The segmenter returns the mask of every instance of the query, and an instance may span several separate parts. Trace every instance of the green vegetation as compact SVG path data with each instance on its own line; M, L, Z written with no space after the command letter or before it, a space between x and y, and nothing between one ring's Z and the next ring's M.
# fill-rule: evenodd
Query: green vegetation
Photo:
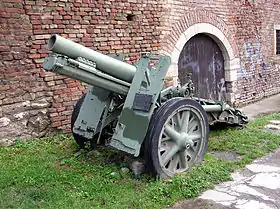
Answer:
M263 131L263 126L271 119L280 119L280 113L262 117L251 123L244 129L235 128L224 130L215 131L211 133L208 152L204 163L196 166L188 173L165 181L155 180L146 175L136 178L130 173L126 174L120 173L120 168L128 166L121 160L124 154L112 149L99 149L99 154L90 155L84 151L78 156L73 155L78 151L75 143L70 137L63 135L22 143L16 143L14 147L0 148L0 208L107 208L163 208L181 199L195 197L205 190L222 181L230 180L230 173L234 170L271 151L280 146L279 135ZM240 161L232 162L219 160L212 155L211 151L233 151L240 155Z

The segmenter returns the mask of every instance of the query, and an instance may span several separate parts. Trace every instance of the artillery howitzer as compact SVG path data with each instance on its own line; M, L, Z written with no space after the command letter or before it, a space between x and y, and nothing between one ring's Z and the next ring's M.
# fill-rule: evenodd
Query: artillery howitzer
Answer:
M48 44L48 49L54 52L45 59L43 66L45 70L55 72L89 84L87 91L78 101L74 108L71 120L71 127L74 138L78 144L82 147L88 142L108 145L136 156L143 155L147 162L148 167L156 174L164 178L186 171L195 163L203 160L208 142L209 125L218 122L241 125L248 123L247 117L237 110L222 102L206 100L193 97L194 88L191 79L182 87L169 87L164 89L164 81L171 59L167 56L152 56L143 53L137 65L131 65L122 61L124 57L119 55L104 55L57 35L52 35Z

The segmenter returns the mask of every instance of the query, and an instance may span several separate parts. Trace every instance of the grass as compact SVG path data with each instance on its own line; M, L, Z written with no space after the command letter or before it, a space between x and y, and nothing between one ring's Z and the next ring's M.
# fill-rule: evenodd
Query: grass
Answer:
M76 145L70 136L61 135L23 143L18 142L14 147L0 148L0 208L117 208L163 208L181 199L195 197L205 190L211 188L219 182L230 180L230 173L234 170L247 164L256 158L274 150L280 146L279 135L263 131L263 126L271 119L280 119L280 114L273 114L268 116L261 117L248 124L247 128L221 130L212 132L210 136L209 148L204 163L196 166L187 173L165 181L153 179L146 175L136 178L129 173L125 174L120 172L120 168L127 166L120 160L113 161L122 155L115 150L107 149L99 150L100 155L90 156L86 153L82 153L77 157L73 154L78 151ZM219 160L209 153L213 151L234 151L242 158L237 162L232 162Z

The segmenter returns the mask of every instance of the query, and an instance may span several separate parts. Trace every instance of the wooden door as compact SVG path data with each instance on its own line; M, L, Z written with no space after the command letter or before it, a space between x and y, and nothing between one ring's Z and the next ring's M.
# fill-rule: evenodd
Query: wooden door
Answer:
M178 74L181 85L184 85L186 81L186 77L187 73L191 72L195 88L195 96L200 98L216 100L221 100L225 101L225 97L226 91L224 75L224 59L221 51L219 47L214 40L205 34L197 34L188 41L183 48L183 50L181 51L178 63Z

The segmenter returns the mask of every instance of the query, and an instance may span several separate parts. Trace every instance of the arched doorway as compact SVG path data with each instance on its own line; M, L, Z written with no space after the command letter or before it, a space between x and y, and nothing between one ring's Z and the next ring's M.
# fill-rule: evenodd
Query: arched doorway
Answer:
M178 62L178 75L181 85L184 85L186 81L186 77L187 73L192 73L192 79L194 83L195 89L195 96L200 98L216 100L221 100L225 101L226 93L225 80L224 63L224 59L222 51L214 40L206 34L201 33L194 36L186 42L180 54Z

